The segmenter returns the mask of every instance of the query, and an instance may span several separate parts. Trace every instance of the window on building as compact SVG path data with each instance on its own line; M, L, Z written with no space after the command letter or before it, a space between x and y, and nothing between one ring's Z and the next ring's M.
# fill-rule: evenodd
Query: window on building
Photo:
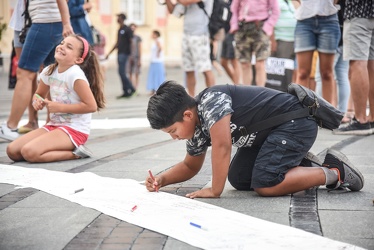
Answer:
M127 16L127 22L135 23L138 25L142 25L144 24L145 8L144 4L145 0L120 0L120 5L121 11L125 12Z

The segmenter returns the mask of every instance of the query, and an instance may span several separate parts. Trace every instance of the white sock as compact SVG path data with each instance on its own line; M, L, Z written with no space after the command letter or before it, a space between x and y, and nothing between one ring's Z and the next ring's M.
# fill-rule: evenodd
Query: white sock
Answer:
M338 181L338 171L335 169L330 169L326 167L321 167L324 172L326 177L326 181L325 185L329 185L334 184Z

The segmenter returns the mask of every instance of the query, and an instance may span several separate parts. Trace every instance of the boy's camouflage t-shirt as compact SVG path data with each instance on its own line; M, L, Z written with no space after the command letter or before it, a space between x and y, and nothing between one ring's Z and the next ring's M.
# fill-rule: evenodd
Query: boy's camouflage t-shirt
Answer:
M197 105L197 110L201 126L196 126L193 138L186 141L187 151L190 155L196 156L206 151L209 146L211 146L210 129L214 124L226 115L231 114L231 119L230 123L232 142L233 146L240 147L250 147L260 145L266 138L267 132L263 131L254 133L244 136L238 131L241 126L248 126L272 116L298 109L302 107L297 98L287 93L282 92L267 88L229 85L217 85L205 90L196 97Z

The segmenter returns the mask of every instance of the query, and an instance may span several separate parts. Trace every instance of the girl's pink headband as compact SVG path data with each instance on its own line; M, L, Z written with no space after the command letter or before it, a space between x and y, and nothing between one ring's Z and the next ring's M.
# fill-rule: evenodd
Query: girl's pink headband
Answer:
M81 41L82 39L83 45L83 50L82 59L84 60L86 57L88 53L89 49L89 45L88 41L84 38L80 36Z

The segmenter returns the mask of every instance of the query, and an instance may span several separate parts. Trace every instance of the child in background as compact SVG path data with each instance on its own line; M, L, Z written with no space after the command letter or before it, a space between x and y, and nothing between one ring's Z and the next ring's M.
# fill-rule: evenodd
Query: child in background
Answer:
M155 29L152 33L152 39L155 41L152 43L151 52L151 63L149 69L148 77L147 82L147 90L150 91L152 96L158 88L165 80L165 74L164 61L162 49L160 39L160 32L156 30Z
M46 125L23 136L10 143L7 148L7 153L10 159L15 161L42 162L48 162L68 160L90 157L92 153L82 145L87 141L90 131L92 113L104 107L105 103L103 91L103 81L96 54L91 50L88 41L81 37L76 35L70 35L63 40L56 48L55 53L55 63L45 68L40 75L40 82L34 95L32 103L35 110L40 110L46 107L50 115L50 120ZM51 100L46 99L50 92Z
M141 37L136 34L135 34L137 26L137 25L133 23L129 25L133 32L133 35L131 47L131 53L128 64L127 65L127 72L129 76L130 80L133 84L135 89L137 90L139 85L139 79L141 64L142 45L142 41Z
M93 49L97 55L98 57L100 68L102 72L103 78L105 79L107 64L107 62L105 54L106 39L105 35L101 32L97 30L99 34L98 34L99 36L98 43L93 45Z

